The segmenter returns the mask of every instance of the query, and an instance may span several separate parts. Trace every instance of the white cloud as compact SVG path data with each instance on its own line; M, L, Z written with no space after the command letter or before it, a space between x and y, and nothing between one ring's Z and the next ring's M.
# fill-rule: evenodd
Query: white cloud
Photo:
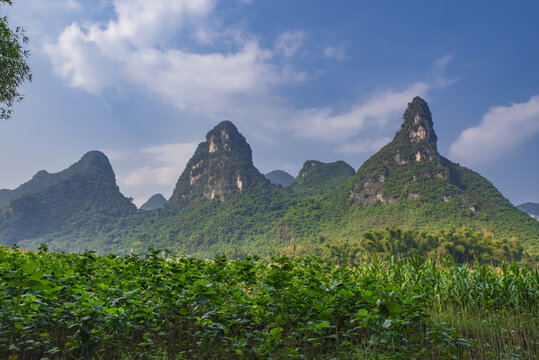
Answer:
M336 152L347 154L371 154L376 152L381 149L385 145L387 144L393 139L389 137L382 137L372 140L367 138L359 140L354 141L343 145L337 148Z
M65 7L68 9L77 10L81 10L82 8L82 7L78 1L74 0L67 0L63 2Z
M279 35L276 41L275 46L276 50L282 54L287 57L293 56L299 49L303 43L305 36L304 32L295 30L295 31L285 32Z
M182 110L211 118L224 118L231 107L238 106L250 99L265 97L273 85L285 82L304 81L305 75L296 73L289 68L278 69L270 63L274 53L270 50L261 48L255 38L249 34L238 30L213 29L214 22L211 16L215 6L215 0L135 0L114 0L116 18L106 23L91 22L82 24L75 23L64 29L57 39L44 45L45 52L49 55L57 74L64 78L71 86L81 88L93 94L100 94L106 87L120 90L134 86L158 96L164 101ZM222 42L230 45L233 49L226 51L220 50L197 52L189 48L170 44L189 43L210 44L216 37L222 37ZM301 32L290 32L282 35L279 49L288 54L297 50L303 36Z
M56 11L60 10L77 11L82 10L83 8L79 1L75 0L26 0L25 3L33 8L40 11L45 10L52 10ZM16 2L17 5L20 2Z
M30 46L32 55L38 54L42 50L34 45L40 43L44 37L54 34L63 29L69 24L73 22L73 18L82 15L84 9L80 1L72 0L27 0L23 1L15 1L13 6L2 6L2 11L5 11L9 17L9 23L14 26L19 25L23 26L30 39Z
M520 103L513 103L508 106L498 106L490 108L484 116L478 126L469 128L463 131L454 143L450 146L450 155L452 159L456 160L468 165L491 161L535 136L539 133L539 94L531 98L528 102Z
M45 43L44 50L50 57L56 72L62 77L69 81L70 86L82 88L88 92L94 94L99 94L104 88L115 85L115 72L110 63L107 59L99 55L99 50L95 43L88 37L84 33L83 29L77 24L72 24L63 31L55 44Z
M154 168L146 166L129 173L125 178L121 177L121 184L130 187L138 187L150 185L154 186L157 185L173 185L180 175L181 171L174 167L160 167Z
M267 138L265 130L270 128L292 132L295 136L328 142L350 140L369 127L383 128L390 119L398 118L408 100L417 95L423 96L437 84L418 82L403 91L387 91L351 106L351 111L337 114L331 107L300 109L287 105L285 100L273 95L275 86L285 83L305 81L309 76L286 66L280 68L273 64L275 53L292 56L301 48L306 35L301 31L288 31L279 35L273 51L261 47L255 37L244 31L237 30L229 31L212 27L217 0L153 0L112 0L116 18L105 23L92 22L81 24L75 23L65 29L55 41L45 46L57 73L72 85L98 95L107 87L122 90L134 87L157 96L164 101L189 114L217 120L229 118L243 125L256 120L255 128L267 128L253 131ZM195 51L191 48L179 45L186 43L211 44L216 35L232 45L230 50ZM339 59L344 57L344 46L326 48L325 55ZM448 55L436 61L434 73L440 74L453 57ZM447 86L451 82L439 76Z
M104 150L114 164L114 167L117 173L118 184L125 194L134 194L134 203L139 206L143 204L149 197L157 192L162 192L165 196L169 196L173 189L175 184L195 150L198 144L197 142L188 142L186 143L179 143L165 144L147 147L141 149L129 151L123 150Z
M363 130L370 126L381 128L385 126L391 119L399 118L406 104L415 96L425 96L430 87L427 83L418 82L403 91L398 92L392 91L388 91L384 93L371 96L368 100L360 104L353 106L350 111L339 114L334 114L331 108L327 107L323 108L316 108L302 111L299 113L298 120L293 124L295 136L327 142L331 142L346 140L356 136Z
M166 144L148 147L141 149L139 153L150 155L153 161L161 163L173 165L183 170L191 156L193 155L198 143L194 142L190 142L188 143L182 143Z
M450 78L448 77L444 77L443 74L447 66L454 58L454 54L447 54L440 58L435 60L433 68L434 78L433 85L438 88L444 88L451 85L459 80L459 77L454 77Z
M324 56L331 59L335 59L339 61L341 61L345 59L346 55L346 50L344 45L339 45L341 46L329 46L324 49Z

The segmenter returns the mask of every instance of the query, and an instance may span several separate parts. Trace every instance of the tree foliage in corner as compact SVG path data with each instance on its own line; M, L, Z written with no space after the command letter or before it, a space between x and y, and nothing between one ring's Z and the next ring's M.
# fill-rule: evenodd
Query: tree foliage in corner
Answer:
M12 112L11 108L15 102L21 101L23 97L18 90L19 86L25 81L31 81L32 77L29 66L26 61L29 55L29 50L25 49L24 45L28 43L29 39L26 35L22 27L16 27L14 31L9 28L6 15L0 18L0 119L6 119L10 118ZM12 5L12 0L0 0L0 5L5 4Z

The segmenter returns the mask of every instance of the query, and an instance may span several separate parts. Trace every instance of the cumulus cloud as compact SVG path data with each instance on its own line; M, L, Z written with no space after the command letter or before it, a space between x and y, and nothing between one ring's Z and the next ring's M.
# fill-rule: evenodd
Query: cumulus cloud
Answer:
M64 29L56 40L45 45L45 49L53 64L55 71L72 85L97 95L108 88L124 89L134 87L155 95L164 101L187 113L212 119L230 118L244 124L257 119L256 128L265 127L292 132L295 136L328 142L347 140L370 127L383 128L390 119L398 119L405 103L416 95L424 96L429 89L438 85L433 83L417 82L402 91L388 91L373 96L352 106L348 112L337 113L330 107L299 109L289 105L272 91L283 83L302 82L309 78L307 74L294 71L292 67L274 65L275 54L291 57L302 47L306 34L298 30L284 32L277 37L273 50L262 48L255 37L244 31L220 31L212 26L217 0L112 0L114 18L106 23L96 22L74 23ZM213 36L222 36L225 43L232 44L226 49L210 46L204 51L194 51L197 47L183 46L190 43L211 43ZM325 56L340 59L344 58L346 49L342 46L325 48ZM440 74L451 60L453 55L447 55L434 63L435 74ZM451 81L440 76L438 80L447 86ZM275 115L271 120L269 114Z
M450 146L450 155L452 159L456 160L468 165L491 161L535 136L539 133L539 95L535 95L529 101L521 103L513 103L507 106L498 106L490 108L484 116L478 126L469 128L463 131L454 143Z
M346 50L344 45L339 45L341 46L329 46L324 49L324 55L326 58L333 59L340 61L344 60L346 56Z
M367 101L354 106L347 112L335 114L330 107L309 109L299 112L298 119L294 124L294 132L297 137L313 139L326 142L330 142L347 140L357 135L363 130L369 127L382 128L392 119L399 119L405 105L408 102L415 96L425 96L430 87L427 83L417 82L403 91L388 91L384 93L371 96Z
M305 36L304 32L296 30L296 31L285 32L279 35L276 41L275 47L277 51L281 53L287 57L293 56L298 50L301 46L304 40Z
M222 41L232 45L230 50L196 51L178 45L177 37L183 40L179 43L209 43L218 31L211 28L212 20L210 16L215 6L215 0L156 0L152 1L138 0L114 0L115 19L106 23L94 22L80 24L74 23L65 29L55 41L46 43L44 49L49 56L56 72L73 86L97 95L107 88L120 89L134 85L157 96L180 109L213 118L225 116L226 108L252 97L264 95L273 84L292 81L301 81L305 78L300 74L296 74L288 68L281 71L271 64L272 51L260 47L256 39L247 33L221 31L219 35L227 38ZM280 37L280 49L290 56L297 48L302 35L299 31Z

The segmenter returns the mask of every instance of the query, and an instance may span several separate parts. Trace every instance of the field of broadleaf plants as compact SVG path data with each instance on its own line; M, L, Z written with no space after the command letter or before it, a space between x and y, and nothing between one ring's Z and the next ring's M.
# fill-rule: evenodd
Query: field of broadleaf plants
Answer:
M522 263L503 264L499 267L478 264L456 265L448 261L440 263L415 257L405 260L390 258L384 261L372 260L349 266L343 258L334 263L324 263L315 257L229 260L223 257L206 260L186 257L172 258L157 250L150 249L148 255L98 256L91 252L81 254L49 253L43 246L39 252L29 252L0 246L0 359L369 359L537 359L539 352L539 274L537 269Z

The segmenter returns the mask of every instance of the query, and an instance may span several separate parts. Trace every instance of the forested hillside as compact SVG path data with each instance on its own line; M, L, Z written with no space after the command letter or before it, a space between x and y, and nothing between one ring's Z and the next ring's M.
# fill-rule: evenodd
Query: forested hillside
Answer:
M273 184L253 166L251 147L231 121L223 121L206 134L206 140L199 145L177 182L171 198L162 208L151 211L136 211L134 205L119 192L112 169L105 154L90 152L79 162L63 172L62 179L40 191L25 194L14 199L2 211L0 221L0 241L4 244L18 243L24 247L37 248L42 241L54 250L71 251L95 250L101 253L117 253L144 252L149 247L167 248L175 253L209 257L219 253L239 258L251 254L316 254L323 257L334 248L359 256L373 253L451 255L459 259L484 258L492 260L534 258L539 254L539 223L516 208L486 179L471 170L453 163L439 154L431 113L426 102L416 97L406 108L401 128L392 141L366 161L356 172L344 162L325 163L308 160L293 183L287 188Z

